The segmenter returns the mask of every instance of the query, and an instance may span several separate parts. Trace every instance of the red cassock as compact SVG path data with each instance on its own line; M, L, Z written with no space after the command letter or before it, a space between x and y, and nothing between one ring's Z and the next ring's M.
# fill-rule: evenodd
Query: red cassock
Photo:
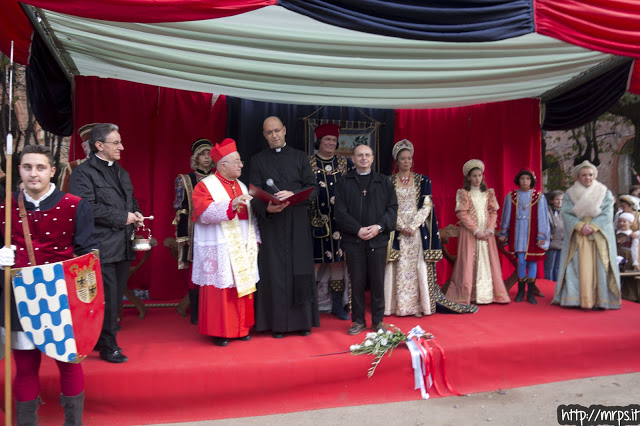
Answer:
M207 286L200 284L200 300L198 324L200 333L206 335L227 338L235 338L247 336L254 323L254 306L253 293L239 298L237 288L219 288L209 282ZM214 199L204 183L200 182L194 189L193 195L194 221L213 203ZM227 216L230 221L237 215L239 220L248 221L248 214L246 206L236 213L232 208L232 203L230 200L227 211ZM219 179L231 199L235 198L232 187L225 179ZM236 192L239 196L241 192L239 185L235 183ZM199 266L194 264L194 269ZM194 251L198 249L194 245ZM196 258L194 252L194 263Z

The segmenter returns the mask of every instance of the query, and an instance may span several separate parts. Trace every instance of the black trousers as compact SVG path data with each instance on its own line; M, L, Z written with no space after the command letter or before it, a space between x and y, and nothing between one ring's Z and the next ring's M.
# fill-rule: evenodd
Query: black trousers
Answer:
M343 242L352 288L352 320L359 323L366 324L365 317L365 287L367 282L369 282L371 295L371 302L372 324L381 323L383 319L385 305L384 294L384 271L386 262L387 246L371 249L365 241L358 244L352 244Z
M98 343L102 350L112 352L116 351L118 346L116 339L117 320L119 309L123 299L124 289L128 279L129 269L131 262L127 260L113 263L101 263L103 282L105 301L105 306L104 319L101 333L99 338Z

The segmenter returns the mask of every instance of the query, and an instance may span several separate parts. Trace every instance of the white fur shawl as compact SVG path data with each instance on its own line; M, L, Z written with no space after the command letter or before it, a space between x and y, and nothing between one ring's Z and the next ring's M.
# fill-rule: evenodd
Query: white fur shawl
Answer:
M585 187L576 181L572 187L567 190L567 193L571 199L574 205L572 210L580 220L585 217L597 217L601 212L601 206L607 192L607 187L595 179L589 187Z

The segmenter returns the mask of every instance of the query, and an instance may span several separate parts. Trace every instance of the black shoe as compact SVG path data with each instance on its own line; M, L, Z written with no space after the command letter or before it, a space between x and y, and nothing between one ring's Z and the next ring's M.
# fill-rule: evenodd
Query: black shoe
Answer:
M529 281L528 283L528 287L526 296L526 300L530 303L535 305L536 303L537 305L537 301L535 298L535 287L536 289L535 282L535 278L533 281Z
M298 334L301 336L307 336L311 334L311 330L303 330L298 332Z
M124 363L128 361L128 358L124 355L123 355L121 351L117 350L113 351L113 352L102 350L100 352L100 357L101 359L111 363Z
M380 323L376 323L372 324L372 330L377 333L378 331L382 330L383 333L386 333L387 329L383 323L381 321Z
M98 343L97 342L93 349L95 351L103 352L102 351L102 345L101 345ZM116 347L117 351L122 352L122 348L118 346Z
M526 287L526 280L519 280L518 283L518 291L516 296L514 300L516 302L522 302L524 299Z
M276 339L281 339L285 337L285 334L281 332L272 332L272 337Z
M218 337L212 337L212 338L214 345L224 347L228 346L229 342L230 341L226 338Z
M235 340L245 341L249 341L251 340L251 336L249 335L245 335L247 336L240 337Z
M365 330L367 328L366 324L361 323L357 322L353 322L347 333L347 334L352 335L356 335L360 333Z

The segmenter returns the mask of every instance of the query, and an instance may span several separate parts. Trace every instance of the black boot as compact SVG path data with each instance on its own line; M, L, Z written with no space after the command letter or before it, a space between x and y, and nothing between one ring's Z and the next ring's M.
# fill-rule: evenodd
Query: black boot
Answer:
M189 289L190 309L190 322L195 325L199 324L198 323L199 299L199 289Z
M516 296L514 300L516 302L522 302L524 298L525 294L526 283L526 279L519 279L518 282L518 291Z
M333 291L331 292L332 300L332 309L331 313L337 317L342 320L349 320L350 318L349 314L345 310L342 301L342 296L343 292Z
M64 426L82 426L82 419L84 407L84 391L79 394L79 395L71 397L61 394L60 399L60 404L64 409L65 419Z
M38 408L39 398L34 400L21 402L16 401L16 412L17 426L38 426L38 418L37 414Z
M527 300L529 303L533 304L537 304L537 300L535 298L535 291L536 287L535 283L536 279L534 278L532 279L528 279Z

